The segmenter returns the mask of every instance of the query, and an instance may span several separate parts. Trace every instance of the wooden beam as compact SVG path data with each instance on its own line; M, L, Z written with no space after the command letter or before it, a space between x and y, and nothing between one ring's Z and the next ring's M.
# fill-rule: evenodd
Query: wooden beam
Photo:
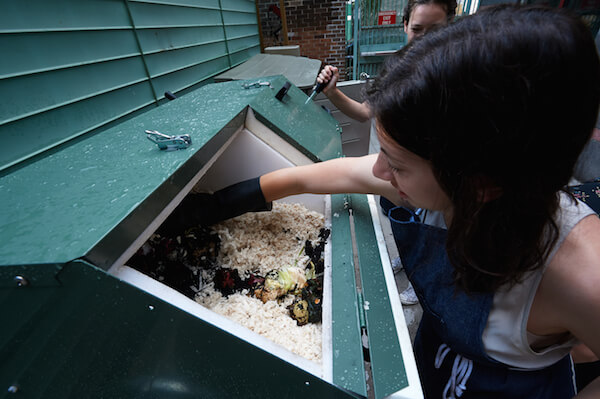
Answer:
M257 19L258 28L261 53L264 51L265 45L264 47L264 42L262 28L262 23L260 15L259 5L258 2L260 0L255 0L256 13Z
M285 5L285 1L283 0L279 0L281 16L282 29L283 41L283 45L288 45L288 34L286 16Z

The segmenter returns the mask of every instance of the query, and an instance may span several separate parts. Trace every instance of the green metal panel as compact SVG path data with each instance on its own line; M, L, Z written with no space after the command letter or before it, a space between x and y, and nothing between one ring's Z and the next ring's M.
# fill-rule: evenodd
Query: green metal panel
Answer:
M241 12L243 12L251 14L255 13L255 8L256 6L254 1L250 0L220 0L221 6L223 10Z
M152 79L158 98L164 98L164 91L178 92L198 84L235 65L230 57L230 53L236 53L240 49L232 49L227 31L229 22L226 21L225 14L238 14L238 10L222 8L219 0L190 0L186 2L133 0L129 0L129 10L140 41L140 46L148 66L148 72ZM251 53L260 51L256 13L255 8L249 13L242 9L242 14L247 20L247 28L254 36L252 43L247 43L244 48L253 51L243 54L238 62L242 62L251 56ZM160 76L160 85L153 79Z
M0 47L4 54L10 55L10 62L0 62L0 77L4 79L11 77L88 64L94 62L114 60L136 56L138 52L137 44L133 35L126 30L117 29L111 30L85 31L81 30L36 32L14 33L7 34L8 30L0 29L4 33L0 35Z
M350 199L354 217L356 240L359 259L362 290L365 302L369 303L366 316L375 399L383 398L399 390L408 386L408 381L393 315L387 290L374 229L366 195L353 194Z
M332 195L332 230L331 243L333 251L332 256L332 322L333 376L333 383L366 396L366 385L359 316L353 255L351 251L352 245L348 199L346 195Z
M379 54L382 52L390 52L398 50L406 44L406 35L403 29L402 16L407 0L360 0L360 18L357 19L358 29L356 41L358 46L355 79L363 72L375 77L385 57ZM378 25L378 17L380 11L397 11L396 24L388 25Z
M0 171L63 143L103 127L108 123L135 113L164 99L164 91L180 92L205 83L212 77L246 60L260 51L256 12L249 1L227 2L223 11L219 0L146 1L142 0L74 0L13 2L5 0L1 2L0 27L0 51L4 58L12 60L0 64L0 90L12 100L0 103L0 135L4 144L0 152Z
M308 397L347 398L356 396L326 383L318 378L157 298L120 281L85 262L77 261L67 264L56 278L61 284L50 288L35 286L0 288L0 316L4 322L0 333L0 384L6 397L10 386L16 387L18 396L24 398L208 398L304 398Z
M231 53L236 53L242 51L248 51L248 54L258 54L260 51L250 51L255 50L257 37L253 35L247 36L237 36L240 34L233 29L227 29L228 37L234 37L228 41L228 48Z
M293 84L282 101L276 100L274 96L284 85L287 80L283 77L271 80L273 89L265 87L261 89L261 95L252 100L250 104L257 114L257 118L278 133L313 161L317 162L342 156L340 136L341 130L334 118L329 115L325 110L313 102L305 103L307 96ZM243 81L233 81L227 83L235 87L241 88ZM270 80L269 78L260 78L261 81Z
M260 38L258 32L257 25L256 6L254 1L246 0L220 0L224 27L227 40L228 49L230 53L230 61L232 67L241 63L253 56L260 53Z
M171 3L159 1L131 0L127 0L134 22L135 29L154 28L187 27L210 26L220 26L220 14L218 1L212 0L206 1L199 0L187 3L183 2Z
M248 48L244 50L239 50L230 54L229 59L232 67L240 64L244 62L250 58L260 53L260 47L258 50L254 48Z
M75 29L87 30L94 29L127 29L130 24L126 14L123 0L87 0L83 1L69 0L55 0L51 2L43 0L29 0L25 2L16 2L8 0L2 0L1 4L0 25L2 32L24 32L67 31Z
M223 27L219 26L206 26L178 28L174 27L168 29L160 28L149 28L137 30L139 41L146 54L151 54L157 52L163 52L167 49L178 49L204 45L216 42L222 42L224 39Z
M184 88L188 87L189 83L194 80L199 76L211 75L216 70L223 70L227 68L229 64L227 57L223 57L212 60L177 71L177 73L167 74L153 78L153 83L157 92L163 93L167 91L175 92ZM205 81L198 83L203 85Z
M175 73L186 69L192 67L213 61L217 59L222 59L227 62L227 50L223 42L216 42L197 47L191 47L171 50L168 52L160 52L147 55L145 57L150 73L153 78L162 75ZM223 68L228 69L228 64L223 63ZM213 73L212 68L206 72ZM198 82L194 80L194 84Z
M352 12L352 8L353 6L351 2L347 2L346 5L346 13L345 32L346 42L351 42L353 37L353 25Z
M7 122L62 107L134 84L142 82L146 79L144 65L140 58L134 57L85 65L78 67L58 69L41 74L33 74L15 77L3 82L2 88L7 93L11 93L11 101L4 101L0 111L0 119ZM90 79L90 76L111 76L110 81ZM56 81L71 83L56 91ZM31 94L37 92L44 93L36 96ZM28 109L35 109L28 113L24 113Z

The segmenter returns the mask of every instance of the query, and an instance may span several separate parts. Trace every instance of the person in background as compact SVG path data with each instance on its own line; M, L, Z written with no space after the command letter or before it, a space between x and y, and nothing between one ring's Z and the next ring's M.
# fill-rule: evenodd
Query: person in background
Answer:
M455 15L457 5L456 0L409 0L404 9L402 18L406 35L407 43L433 29L445 25L452 20ZM339 75L338 68L327 64L319 74L316 81L320 83L328 82L322 91L336 107L342 112L348 116L360 122L364 122L372 118L368 105L364 102L359 102L350 98L340 91L336 86L339 79Z

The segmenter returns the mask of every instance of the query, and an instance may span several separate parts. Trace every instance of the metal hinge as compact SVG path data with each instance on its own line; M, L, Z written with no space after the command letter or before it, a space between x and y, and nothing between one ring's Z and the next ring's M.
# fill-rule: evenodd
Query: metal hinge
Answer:
M366 328L366 316L365 312L367 306L368 309L368 303L365 304L364 298L362 292L357 292L358 309L359 319L359 323L361 328Z
M266 81L256 81L258 82L246 83L242 84L243 89L258 88L266 86L271 88L272 90L273 88L270 82Z
M360 290L357 294L358 309L359 317L359 321L361 333L361 340L364 360L367 362L370 362L370 358L369 341L366 323L366 312L368 309L369 304L368 301L364 301L363 293Z

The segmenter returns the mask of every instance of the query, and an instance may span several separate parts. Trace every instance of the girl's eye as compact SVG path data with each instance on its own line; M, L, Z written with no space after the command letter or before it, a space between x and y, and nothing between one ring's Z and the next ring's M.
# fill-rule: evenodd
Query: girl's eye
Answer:
M388 163L388 167L389 169L392 173L396 173L399 172L399 169L392 166Z

